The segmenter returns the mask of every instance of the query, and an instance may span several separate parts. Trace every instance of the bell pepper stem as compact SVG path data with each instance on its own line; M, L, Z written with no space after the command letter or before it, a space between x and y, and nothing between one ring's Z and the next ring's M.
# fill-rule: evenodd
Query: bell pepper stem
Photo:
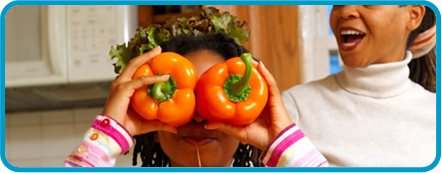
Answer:
M243 53L241 56L242 61L245 63L246 67L245 72L241 79L239 81L233 82L230 88L230 93L236 96L238 96L242 94L247 86L250 80L252 72L252 63L251 65L252 55L249 53Z
M159 82L155 84L154 85L152 89L153 98L158 102L161 102L166 100L166 96L165 93L167 93L171 92L171 86L164 82Z
M173 76L170 76L168 81L164 82L159 82L152 85L150 85L146 88L148 89L147 95L148 95L152 98L159 103L167 100L170 100L173 96L178 87L177 87L176 83L172 77ZM166 75L164 74L158 73L158 75Z

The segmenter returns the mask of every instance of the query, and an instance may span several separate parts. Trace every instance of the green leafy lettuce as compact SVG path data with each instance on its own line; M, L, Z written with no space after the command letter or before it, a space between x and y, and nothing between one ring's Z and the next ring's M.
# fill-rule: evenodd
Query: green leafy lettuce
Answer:
M200 15L187 18L177 18L174 16L169 17L163 25L153 24L145 28L138 28L135 35L127 44L117 45L115 49L112 45L109 55L111 59L118 58L118 60L114 65L114 71L118 74L122 72L128 62L132 59L158 46L161 42L166 41L174 37L182 34L193 35L195 36L207 33L215 33L219 32L227 34L231 37L240 45L241 45L247 41L249 36L249 32L246 28L247 24L245 21L241 24L237 17L234 16L227 12L221 13L216 8L208 7L201 11Z

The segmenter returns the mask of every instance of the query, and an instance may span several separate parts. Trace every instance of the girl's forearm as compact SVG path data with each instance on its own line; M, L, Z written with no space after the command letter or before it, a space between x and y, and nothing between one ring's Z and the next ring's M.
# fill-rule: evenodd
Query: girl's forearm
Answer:
M111 118L105 115L100 114L96 118L90 129L85 133L84 138L82 142L68 157L65 161L64 164L65 167L113 167L118 156L126 152L134 145L134 141L131 135L121 125Z

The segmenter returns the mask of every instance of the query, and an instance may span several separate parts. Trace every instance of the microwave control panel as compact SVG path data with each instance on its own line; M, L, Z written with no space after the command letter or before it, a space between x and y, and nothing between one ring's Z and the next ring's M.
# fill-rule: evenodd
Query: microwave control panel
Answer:
M73 5L71 6L67 6L68 16L67 24L68 30L68 55L69 67L68 72L69 80L73 82L77 80L83 82L89 80L93 81L102 80L114 80L116 75L114 72L113 62L114 64L116 59L110 60L109 53L111 46L116 47L117 44L122 44L124 40L121 32L124 28L118 28L125 26L123 21L118 21L118 11L121 6L105 5ZM85 77L89 78L91 79L85 79Z

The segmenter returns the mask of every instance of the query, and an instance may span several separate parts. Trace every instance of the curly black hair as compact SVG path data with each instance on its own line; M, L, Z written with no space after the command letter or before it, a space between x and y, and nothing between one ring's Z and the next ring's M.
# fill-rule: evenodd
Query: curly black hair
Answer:
M222 33L217 33L213 34L207 34L196 36L184 34L173 38L160 44L163 52L174 52L184 56L202 50L207 50L220 55L226 60L235 57L239 57L242 53L246 53L249 51L238 44L231 38L227 35ZM137 165L138 154L142 161L142 167L161 167L170 166L169 158L162 149L159 143L154 141L155 132L145 134L134 137L136 142L135 144L133 156L133 166ZM248 144L244 145L240 143L233 157L232 167L262 167L265 165L259 160L259 156L263 153L260 149Z

